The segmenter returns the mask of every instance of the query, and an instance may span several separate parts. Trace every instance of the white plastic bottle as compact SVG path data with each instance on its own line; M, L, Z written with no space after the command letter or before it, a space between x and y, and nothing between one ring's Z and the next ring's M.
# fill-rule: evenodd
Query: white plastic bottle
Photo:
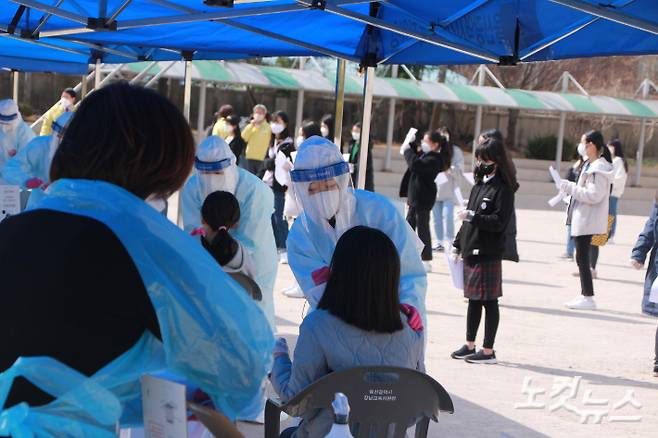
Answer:
M349 428L348 419L349 421L349 405L347 397L342 393L336 393L332 405L334 412L334 423L329 433L325 438L353 438Z

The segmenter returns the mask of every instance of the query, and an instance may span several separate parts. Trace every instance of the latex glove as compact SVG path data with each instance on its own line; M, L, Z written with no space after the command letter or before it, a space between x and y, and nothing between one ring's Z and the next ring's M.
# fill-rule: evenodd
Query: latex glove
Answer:
M461 254L460 256L459 251L456 247L453 246L451 249L450 256L449 256L453 263L454 263L458 262L461 258Z
M402 312L407 316L408 320L407 320L410 327L416 332L420 332L424 329L421 316L420 315L416 308L408 304L400 304L400 308Z
M312 272L312 278L316 286L326 283L328 280L330 271L328 267L325 266Z
M8 151L8 155L10 158L15 156L17 154L17 150L16 149L12 149Z
M289 348L287 342L285 338L278 338L275 343L275 345L273 349L273 355L275 358L281 356L285 355L289 355Z
M457 216L458 220L470 222L474 216L474 212L471 210L461 210L457 212Z
M400 155L404 155L405 152L411 148L410 144L405 141L406 142L402 144L400 150Z
M630 259L629 263L631 267L637 270L639 270L643 268L643 263L641 263L638 261L634 259Z
M206 234L206 232L204 228L202 227L200 227L195 229L191 232L191 236L205 236Z
M570 181L566 180L562 180L560 186L560 192L562 192L571 195L572 193L572 188L575 184Z
M416 134L407 134L406 138L405 136L404 144L408 145L407 146L411 143L413 143L416 139Z
M36 177L32 177L25 182L25 187L28 189L35 189L40 187L45 184L44 183L40 178Z

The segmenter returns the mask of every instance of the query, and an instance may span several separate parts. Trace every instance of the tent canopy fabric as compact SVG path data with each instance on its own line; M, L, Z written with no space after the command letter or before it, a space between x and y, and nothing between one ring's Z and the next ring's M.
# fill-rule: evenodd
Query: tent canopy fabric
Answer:
M530 91L482 86L474 86L422 81L376 77L374 81L374 95L378 97L411 100L431 101L493 107L512 108L535 111L581 113L632 118L658 118L658 101L625 99L601 96L586 96L578 94L541 91ZM294 90L302 89L306 91L330 94L334 92L334 78L315 69L301 70L234 62L194 61L192 65L192 80L199 81ZM350 95L361 95L363 90L363 79L355 74L346 74L346 83L345 94ZM177 62L163 74L163 77L184 79L184 63ZM125 65L123 73L138 74L151 64L142 62ZM170 62L161 62L151 66L147 76L155 75L169 66ZM114 66L106 66L111 71Z
M103 57L103 62L126 62L117 51L141 60L163 60L181 56L183 52L195 59L231 59L273 56L332 56L370 64L423 64L513 63L582 57L658 53L658 3L654 0L610 0L604 3L599 0L449 0L390 0L379 2L364 0L285 0L236 2L233 8L209 7L200 0L64 0L53 3L45 0L0 0L0 29L12 37L56 45L64 41L76 45L87 58ZM9 56L0 47L0 57ZM35 61L42 58L26 54Z

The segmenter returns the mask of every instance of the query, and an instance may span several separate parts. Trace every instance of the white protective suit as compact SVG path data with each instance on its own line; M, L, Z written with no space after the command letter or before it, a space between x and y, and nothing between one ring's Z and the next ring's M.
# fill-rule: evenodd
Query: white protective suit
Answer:
M336 145L328 140L315 136L303 142L296 157L292 174L293 186L303 212L292 226L287 242L289 264L310 305L316 307L324 292L325 283L318 281L317 273L330 266L336 243L344 232L358 225L379 229L391 238L399 253L401 265L400 294L401 302L416 307L425 321L425 298L427 286L427 279L418 248L416 235L397 209L387 198L378 194L361 190L351 190L349 168ZM338 195L331 193L337 190L315 194L308 193L310 181L335 179L338 184ZM326 219L335 214L335 227L330 226Z
M0 100L0 175L1 175L7 161L13 157L35 137L35 134L29 126L24 122L17 106L16 102L10 99ZM4 183L3 177L0 177L0 183Z
M208 194L220 190L233 193L240 205L241 215L238 227L230 230L231 235L242 244L252 257L257 274L254 279L261 289L263 298L260 304L272 327L275 328L273 296L273 292L278 266L278 258L271 221L271 217L274 210L274 199L272 191L264 182L244 169L237 167L235 157L227 143L218 136L210 136L199 145L196 156L194 173L186 183L181 194L184 229L189 232L201 226L201 207Z

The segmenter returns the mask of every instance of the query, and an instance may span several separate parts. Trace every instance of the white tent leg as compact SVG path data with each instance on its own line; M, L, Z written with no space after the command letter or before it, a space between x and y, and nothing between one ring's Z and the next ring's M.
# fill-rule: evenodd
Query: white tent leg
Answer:
M100 87L101 79L101 62L100 58L96 58L95 71L95 82L94 89L96 90Z
M190 118L191 103L192 69L192 61L186 59L185 64L184 91L183 114L189 124Z
M564 138L565 132L566 116L566 112L560 112L560 121L558 135L556 150L555 164L555 168L559 174L561 171L561 165L563 150Z
M203 139L204 135L206 106L207 86L207 81L202 81L200 85L200 91L198 111L197 124L197 142L200 143Z
M342 149L342 139L343 123L344 101L345 81L346 61L343 59L338 59L337 62L336 81L335 94L335 105L334 128L334 142L338 147Z
M395 116L395 111L396 99L390 99L389 106L388 122L387 131L387 144L384 163L384 171L390 171L391 169L392 148L393 144L393 136ZM396 78L398 74L398 65L392 65L392 77Z
M363 114L360 144L359 165L359 176L357 184L357 189L364 189L366 178L370 131L374 83L375 75L375 67L367 67L364 83Z
M636 171L634 185L636 186L640 186L643 158L643 153L645 145L646 139L646 126L647 122L646 119L641 119L640 124L641 122L640 136L638 148L636 155Z
M19 91L19 73L18 71L14 71L12 72L13 84L13 99L18 105Z
M83 100L86 96L88 92L88 76L84 74L81 78L80 87L80 98L77 100L79 101Z
M295 131L293 137L296 137L299 130L302 126L303 118L303 110L305 95L304 89L300 88L299 90L298 88L296 109L295 118ZM299 70L303 70L306 62L306 57L298 57L299 67L298 65Z
M474 134L472 152L472 168L475 168L476 161L475 158L475 150L478 144L478 139L482 131L482 127L483 107L479 105L476 110ZM480 65L477 72L478 80L478 86L483 86L484 84L486 72L484 65Z

